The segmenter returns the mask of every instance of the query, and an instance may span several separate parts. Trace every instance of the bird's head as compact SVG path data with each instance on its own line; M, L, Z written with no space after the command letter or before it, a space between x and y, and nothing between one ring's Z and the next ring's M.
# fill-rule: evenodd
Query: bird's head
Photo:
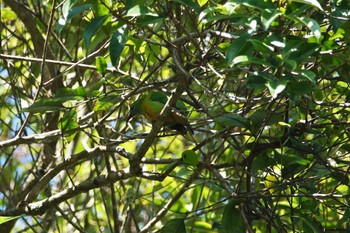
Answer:
M130 110L130 111L126 121L128 122L129 120L135 116L140 115L138 114L142 114L142 108L143 110L142 106L145 98L143 97L141 97L132 104L131 103Z

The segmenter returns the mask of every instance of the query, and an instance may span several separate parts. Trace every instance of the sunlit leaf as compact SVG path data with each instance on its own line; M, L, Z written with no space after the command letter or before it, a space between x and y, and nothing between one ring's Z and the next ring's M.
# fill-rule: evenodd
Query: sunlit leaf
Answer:
M279 94L283 92L286 87L287 83L287 81L282 79L272 79L268 81L267 86L273 98L276 98L278 95Z
M58 129L59 129L64 132L67 131L74 129L75 129L79 126L77 122L77 114L75 110L73 109L69 110L71 111L66 111L62 117L59 121L58 125ZM64 133L64 135L68 142L70 142L74 137L76 133L74 132L75 133L70 133L68 134Z
M198 3L201 7L205 5L208 1L209 0L197 0Z
M18 216L0 216L0 225L9 221L20 218L21 217L25 215L20 215Z
M147 6L141 5L137 5L128 10L126 16L134 17L141 16L149 15L150 16L157 16L157 14L151 12Z
M303 3L309 5L316 7L322 11L323 11L323 9L319 2L316 0L291 0L291 1Z
M96 57L96 67L99 72L103 75L106 73L107 69L107 63L104 57L100 56Z
M319 42L321 37L321 30L319 24L315 20L308 18L301 18L301 20L304 24L305 25L311 30L316 38L317 42Z
M119 96L108 96L101 98L97 100L96 105L94 107L94 111L102 111L110 109L113 105L115 105L120 98Z

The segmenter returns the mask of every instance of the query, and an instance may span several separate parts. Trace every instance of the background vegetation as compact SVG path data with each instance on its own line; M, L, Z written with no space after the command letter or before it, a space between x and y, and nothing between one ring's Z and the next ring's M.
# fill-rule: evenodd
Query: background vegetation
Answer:
M163 1L141 0L67 0L63 1L3 0L1 4L0 109L0 232L147 232L350 232L349 193L349 164L350 46L350 2L346 0L268 0L264 1L246 0L183 0ZM154 91L160 91L169 94L169 102L159 119L153 126L141 116L126 122L131 104L141 96ZM188 117L195 134L182 135L163 126L164 117L178 99L183 100L190 112ZM191 159L181 159L184 151Z

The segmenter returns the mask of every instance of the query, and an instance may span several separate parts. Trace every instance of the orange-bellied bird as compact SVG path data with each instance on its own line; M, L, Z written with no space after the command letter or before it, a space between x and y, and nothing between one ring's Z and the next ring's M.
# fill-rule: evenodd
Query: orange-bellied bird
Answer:
M164 107L168 100L167 94L160 92L152 92L141 97L137 100L131 105L130 113L127 119L127 121L133 117L137 115L143 115L149 122L153 123L157 120L160 113ZM188 111L185 104L179 99L176 103L174 108L167 119L165 119L164 126L169 127L167 128L173 129L181 133L189 132L194 133L188 121L187 116L189 112Z

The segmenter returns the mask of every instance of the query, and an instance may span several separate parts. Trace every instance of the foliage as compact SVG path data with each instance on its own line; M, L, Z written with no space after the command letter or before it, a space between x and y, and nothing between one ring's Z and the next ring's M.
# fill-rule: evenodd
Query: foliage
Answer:
M343 232L350 228L349 195L349 133L350 3L346 0L230 0L185 0L163 1L139 0L115 1L111 0L23 1L4 0L1 5L0 96L0 213L1 219L0 232L20 231L25 232L322 232L330 231ZM144 117L136 117L127 123L131 104L150 92L165 92L169 98L158 120L151 125ZM182 135L163 126L167 114L176 110L175 104L180 98L189 112L188 119L195 133Z

